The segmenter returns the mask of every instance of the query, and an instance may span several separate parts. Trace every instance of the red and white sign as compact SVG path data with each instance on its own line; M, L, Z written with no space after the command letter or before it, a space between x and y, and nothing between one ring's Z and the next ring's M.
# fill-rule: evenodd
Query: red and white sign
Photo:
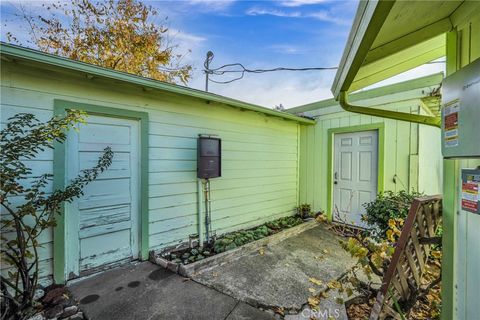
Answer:
M463 210L476 213L478 212L478 201L479 199L478 194L479 184L476 182L465 182L463 183L462 184L462 197L461 202L462 210Z

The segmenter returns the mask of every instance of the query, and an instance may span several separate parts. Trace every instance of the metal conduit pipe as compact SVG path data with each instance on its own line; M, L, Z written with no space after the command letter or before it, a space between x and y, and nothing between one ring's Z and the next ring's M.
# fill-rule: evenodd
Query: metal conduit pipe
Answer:
M380 117L410 122L433 126L440 128L441 126L441 121L440 117L428 116L392 111L370 108L362 106L357 106L349 104L348 99L348 95L346 91L341 91L338 100L340 105L345 111L362 114Z

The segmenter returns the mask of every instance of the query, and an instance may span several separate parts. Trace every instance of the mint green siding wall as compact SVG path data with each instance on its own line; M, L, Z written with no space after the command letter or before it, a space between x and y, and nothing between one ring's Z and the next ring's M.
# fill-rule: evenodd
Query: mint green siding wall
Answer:
M442 288L443 300L442 319L472 319L478 317L478 297L480 293L480 276L479 272L480 258L478 247L480 240L480 216L461 210L461 169L472 169L480 167L480 159L445 160L445 177L444 186L445 190L444 211L444 224L443 261ZM450 74L455 72L480 58L480 39L478 35L480 31L480 13L478 10L470 19L462 21L462 25L449 34L451 51L447 49L447 61Z
M308 203L313 205L314 210L327 210L328 166L328 129L384 123L385 140L384 179L384 189L395 191L413 189L435 194L440 191L441 179L441 162L440 145L435 143L423 148L418 143L425 143L424 139L429 139L436 134L435 139L438 139L439 129L434 128L425 130L417 124L346 112L338 106L333 106L307 112L304 114L316 117L318 123L314 126L305 126L301 128L301 138L302 136L300 163L300 203ZM404 112L418 113L422 112L420 99L413 99L377 105L374 107ZM429 159L431 165L439 169L437 173L431 174L425 170L425 159ZM367 101L364 105L371 105Z
M186 241L189 235L198 232L198 186L196 176L196 139L199 134L215 134L222 138L223 153L222 178L211 180L212 194L212 228L219 234L256 225L278 217L292 214L298 202L298 174L299 126L296 122L262 114L177 95L145 90L141 88L95 78L89 80L84 74L61 72L57 70L40 70L33 67L2 61L1 104L1 121L3 127L9 117L20 112L34 113L42 122L53 116L54 99L59 99L109 107L148 112L149 116L149 249L159 249ZM52 275L52 232L46 232L42 239L41 266L43 276ZM53 172L53 151L45 151L37 158L29 162L35 174Z

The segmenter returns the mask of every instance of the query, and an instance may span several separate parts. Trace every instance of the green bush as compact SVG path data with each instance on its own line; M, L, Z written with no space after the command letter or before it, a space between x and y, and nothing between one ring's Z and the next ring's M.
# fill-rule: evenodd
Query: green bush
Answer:
M306 204L301 204L300 206L296 208L297 212L297 215L304 219L314 217L314 214L311 208L311 206L312 205L304 203Z
M377 199L369 203L365 203L364 206L366 210L366 214L362 217L371 228L372 236L377 239L384 239L386 236L386 232L389 228L388 222L391 219L399 218L404 219L407 217L411 204L416 197L422 196L422 193L414 192L409 193L406 191L401 191L396 193L391 191L386 191L382 193L378 193Z

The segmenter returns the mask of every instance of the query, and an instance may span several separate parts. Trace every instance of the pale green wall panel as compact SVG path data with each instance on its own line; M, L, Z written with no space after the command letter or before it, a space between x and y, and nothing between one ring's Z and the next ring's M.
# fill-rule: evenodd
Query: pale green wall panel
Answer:
M442 311L442 319L450 319L452 312L457 319L473 319L478 317L478 299L480 278L478 270L480 263L480 256L478 252L478 244L480 240L480 218L476 215L466 212L461 212L460 198L461 194L461 169L476 168L480 166L480 159L471 159L467 160L457 160L457 174L459 179L455 183L447 184L445 192L451 193L455 192L455 203L447 202L444 214L448 215L447 220L449 231L444 242L451 249L445 253L443 277L447 278L448 290L446 294L446 302ZM458 57L450 57L456 60L456 66L460 68L464 67L475 60L480 58L480 40L478 36L480 29L480 15L476 15L471 21L465 21L465 25L457 34L458 38L456 50Z
M297 122L250 111L246 111L215 103L210 103L178 95L155 92L98 79L88 80L83 75L75 73L46 72L33 68L23 67L4 62L2 66L1 107L1 123L5 123L7 118L19 112L31 112L44 122L53 115L53 99L59 99L108 107L147 112L149 116L149 243L151 249L159 249L186 241L189 235L198 232L197 180L196 175L196 139L199 134L215 134L222 138L222 177L211 181L212 195L212 229L219 234L243 228L251 227L275 218L292 214L299 201L299 175L306 174L300 167L300 135L303 130ZM53 172L53 152L47 151L30 163L37 173ZM47 277L52 274L52 236L49 232L44 240L45 250L40 258ZM314 130L310 130L309 138L313 141Z

